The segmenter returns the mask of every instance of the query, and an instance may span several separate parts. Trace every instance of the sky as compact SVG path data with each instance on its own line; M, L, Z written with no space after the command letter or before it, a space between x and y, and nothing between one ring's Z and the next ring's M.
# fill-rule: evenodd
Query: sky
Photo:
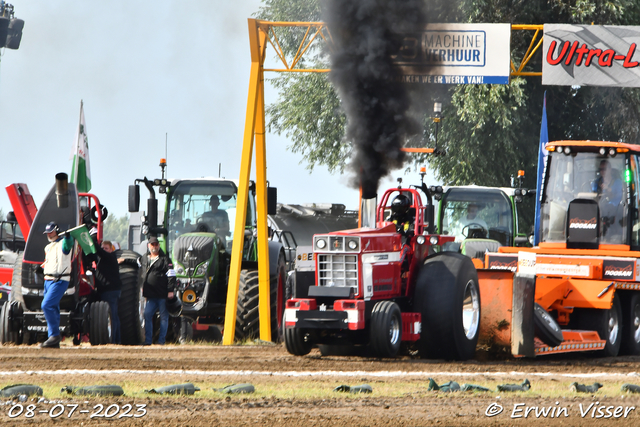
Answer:
M0 49L0 145L3 157L0 177L3 188L12 183L26 183L38 207L54 183L54 175L59 172L71 173L71 154L78 125L80 104L83 100L89 146L92 192L117 217L127 214L127 188L138 177L160 178L159 160L164 157L167 140L168 178L189 178L218 175L219 165L223 177L236 179L239 174L250 70L250 57L247 21L260 7L261 0L226 1L206 0L147 2L116 0L9 0L15 7L16 17L26 21L19 50ZM325 166L316 166L311 175L302 157L285 149L292 143L284 136L267 134L267 177L271 185L278 187L278 201L285 203L343 203L350 209L358 209L358 192L348 185L349 175L330 174ZM380 186L392 187L404 171L395 171ZM277 92L268 86L265 97L267 105L278 101ZM0 191L0 206L6 214L11 208L5 191ZM405 183L419 183L419 174L412 172L404 177ZM426 181L433 185L433 175L429 174ZM148 193L143 189L141 195L144 200Z

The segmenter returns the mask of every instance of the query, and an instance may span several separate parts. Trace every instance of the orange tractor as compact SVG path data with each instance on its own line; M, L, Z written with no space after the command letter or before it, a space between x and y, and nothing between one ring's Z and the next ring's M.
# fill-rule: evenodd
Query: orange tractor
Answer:
M511 345L513 354L528 356L575 351L597 351L604 356L615 356L620 353L640 355L640 219L638 210L640 206L638 157L640 146L615 142L581 141L558 141L546 144L549 155L546 160L542 187L539 193L541 210L539 233L540 245L532 248L500 247L497 252L485 255L485 268L479 274L483 313L481 336L498 344ZM523 275L528 284L520 289L511 285L513 272L516 268L529 271ZM512 321L516 311L523 320L519 322ZM532 317L538 324L530 325Z

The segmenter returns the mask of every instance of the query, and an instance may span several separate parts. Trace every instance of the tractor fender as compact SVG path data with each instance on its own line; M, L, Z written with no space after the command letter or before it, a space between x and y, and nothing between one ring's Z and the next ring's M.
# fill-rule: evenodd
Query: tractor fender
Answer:
M277 275L278 266L278 262L280 253L284 251L282 243L275 241L269 241L269 271L271 278Z

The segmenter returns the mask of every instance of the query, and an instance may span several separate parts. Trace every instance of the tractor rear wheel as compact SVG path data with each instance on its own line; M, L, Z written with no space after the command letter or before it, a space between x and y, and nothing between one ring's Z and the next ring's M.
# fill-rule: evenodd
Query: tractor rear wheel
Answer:
M553 318L542 306L537 303L534 303L534 319L535 335L546 344L551 347L555 347L561 344L564 340L561 328Z
M142 283L139 279L139 270L135 262L141 256L135 252L127 250L120 250L115 252L117 258L125 258L127 262L119 264L119 271L122 284L121 296L118 303L118 314L121 326L121 343L125 345L138 345L142 343L144 339L144 311L145 301L142 295Z
M287 350L290 354L298 356L302 356L307 354L312 350L313 345L309 339L308 334L304 329L289 328L285 328L284 334L284 338L285 344Z
M7 341L5 341L5 313L7 304L3 303L0 307L0 345L4 345Z
M395 302L387 301L380 301L374 305L371 315L370 330L370 346L375 356L383 358L388 358L395 357L398 353L400 348L402 336L402 318L400 308Z
M241 341L259 336L259 314L258 310L259 302L259 279L258 270L242 270L240 275L236 315L235 340Z
M582 309L579 313L579 321L580 329L589 330L595 330L602 340L606 341L604 350L597 353L604 357L614 357L618 355L621 345L623 328L622 325L622 312L619 297L616 293L613 299L611 308L606 310L602 309Z
M90 320L89 331L90 329L89 337L91 345L99 345L110 344L112 339L112 333L111 312L108 303L101 301L91 303L90 310Z
M271 327L272 341L281 343L284 338L283 334L284 328L284 309L286 302L286 288L287 282L286 265L284 253L281 251L278 258L276 274L270 278L270 291L271 320Z
M259 337L260 330L259 325L259 277L258 270L248 270L241 270L237 304L236 317L235 338L238 342L253 338ZM278 286L279 282L276 280L270 280L270 304L272 332L272 341L276 341L278 337L277 323L278 295Z
M450 252L443 252L430 257L425 262L418 276L413 302L413 310L422 314L422 332L417 344L421 357L466 360L473 358L478 340L481 312L480 296L477 273L471 259L458 253Z
M640 293L635 292L630 294L624 304L623 311L623 334L620 352L629 355L640 355Z

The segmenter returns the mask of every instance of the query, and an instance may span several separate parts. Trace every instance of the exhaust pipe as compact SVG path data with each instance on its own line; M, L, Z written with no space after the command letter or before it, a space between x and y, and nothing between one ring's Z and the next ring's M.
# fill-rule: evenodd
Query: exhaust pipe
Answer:
M360 215L360 222L359 226L362 228L376 228L376 218L377 198L377 194L372 198L361 198Z
M69 204L68 195L68 175L65 173L59 173L55 175L56 184L55 185L56 198L57 202L57 207L63 209L67 208Z

